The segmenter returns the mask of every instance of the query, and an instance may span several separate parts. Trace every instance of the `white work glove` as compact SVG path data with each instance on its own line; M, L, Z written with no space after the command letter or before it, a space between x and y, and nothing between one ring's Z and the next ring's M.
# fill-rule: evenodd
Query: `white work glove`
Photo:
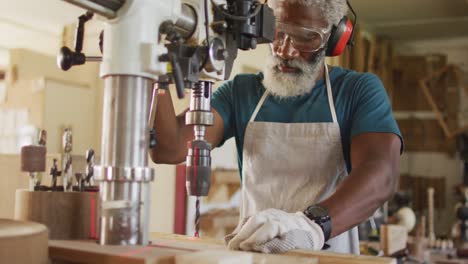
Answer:
M295 249L300 249L321 250L324 244L324 235L320 226L306 216L301 212L293 213L289 213L276 209L267 209L252 216L242 221L233 233L225 237L225 241L229 249L234 250L256 251L266 253L281 253Z

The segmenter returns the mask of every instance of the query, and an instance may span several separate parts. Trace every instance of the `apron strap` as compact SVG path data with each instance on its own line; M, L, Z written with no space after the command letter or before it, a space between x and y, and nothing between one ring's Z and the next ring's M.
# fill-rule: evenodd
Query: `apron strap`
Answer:
M330 79L328 69L328 67L326 63L324 63L325 67L325 73L326 83L327 93L329 104L330 110L332 117L333 123L337 123L338 122L337 119L336 111L334 103L333 96L332 92Z
M332 92L330 79L328 71L328 67L326 63L324 63L325 67L325 75L326 81L327 95L329 103L330 110L332 117L333 123L338 123L337 119L336 110L334 104L334 102ZM249 121L250 122L254 122L255 119L261 107L266 99L270 93L268 89L266 89L260 100L257 105Z
M257 105L249 121L250 122L254 122L255 118L264 102L268 96L270 92L266 89L263 95Z

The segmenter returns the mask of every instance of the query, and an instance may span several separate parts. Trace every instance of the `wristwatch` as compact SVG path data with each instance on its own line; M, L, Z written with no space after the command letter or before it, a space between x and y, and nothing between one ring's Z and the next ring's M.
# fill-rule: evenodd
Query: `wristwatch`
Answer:
M331 224L331 219L326 208L322 207L318 205L312 205L305 209L303 213L311 220L313 221L320 226L324 234L325 242L330 238L332 225Z

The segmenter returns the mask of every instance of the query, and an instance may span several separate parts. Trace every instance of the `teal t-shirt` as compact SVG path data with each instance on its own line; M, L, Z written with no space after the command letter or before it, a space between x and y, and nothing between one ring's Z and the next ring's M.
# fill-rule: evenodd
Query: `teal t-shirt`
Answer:
M330 73L332 92L341 133L343 152L348 171L351 172L350 151L351 138L362 133L373 132L395 133L402 140L401 134L392 113L391 105L383 85L377 76L369 73L361 73L334 66ZM224 135L221 145L229 138L235 137L238 156L239 169L242 173L242 159L244 136L248 122L265 90L262 84L263 74L240 74L220 86L213 94L211 103L213 108L217 110L223 119L224 127ZM269 95L256 116L255 121L294 123L332 122L332 117L327 96L325 80L321 78L309 93L301 96L282 99Z

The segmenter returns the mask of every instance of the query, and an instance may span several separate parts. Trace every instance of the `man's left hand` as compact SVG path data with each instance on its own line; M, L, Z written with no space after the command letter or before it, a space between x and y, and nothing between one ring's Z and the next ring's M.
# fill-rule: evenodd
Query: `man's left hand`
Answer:
M267 209L252 216L241 224L236 229L233 234L227 236L226 240L229 249L235 250L256 251L266 253L282 253L294 249L302 249L321 250L324 244L324 235L320 226L306 216L301 212L293 213L289 213L276 209Z

